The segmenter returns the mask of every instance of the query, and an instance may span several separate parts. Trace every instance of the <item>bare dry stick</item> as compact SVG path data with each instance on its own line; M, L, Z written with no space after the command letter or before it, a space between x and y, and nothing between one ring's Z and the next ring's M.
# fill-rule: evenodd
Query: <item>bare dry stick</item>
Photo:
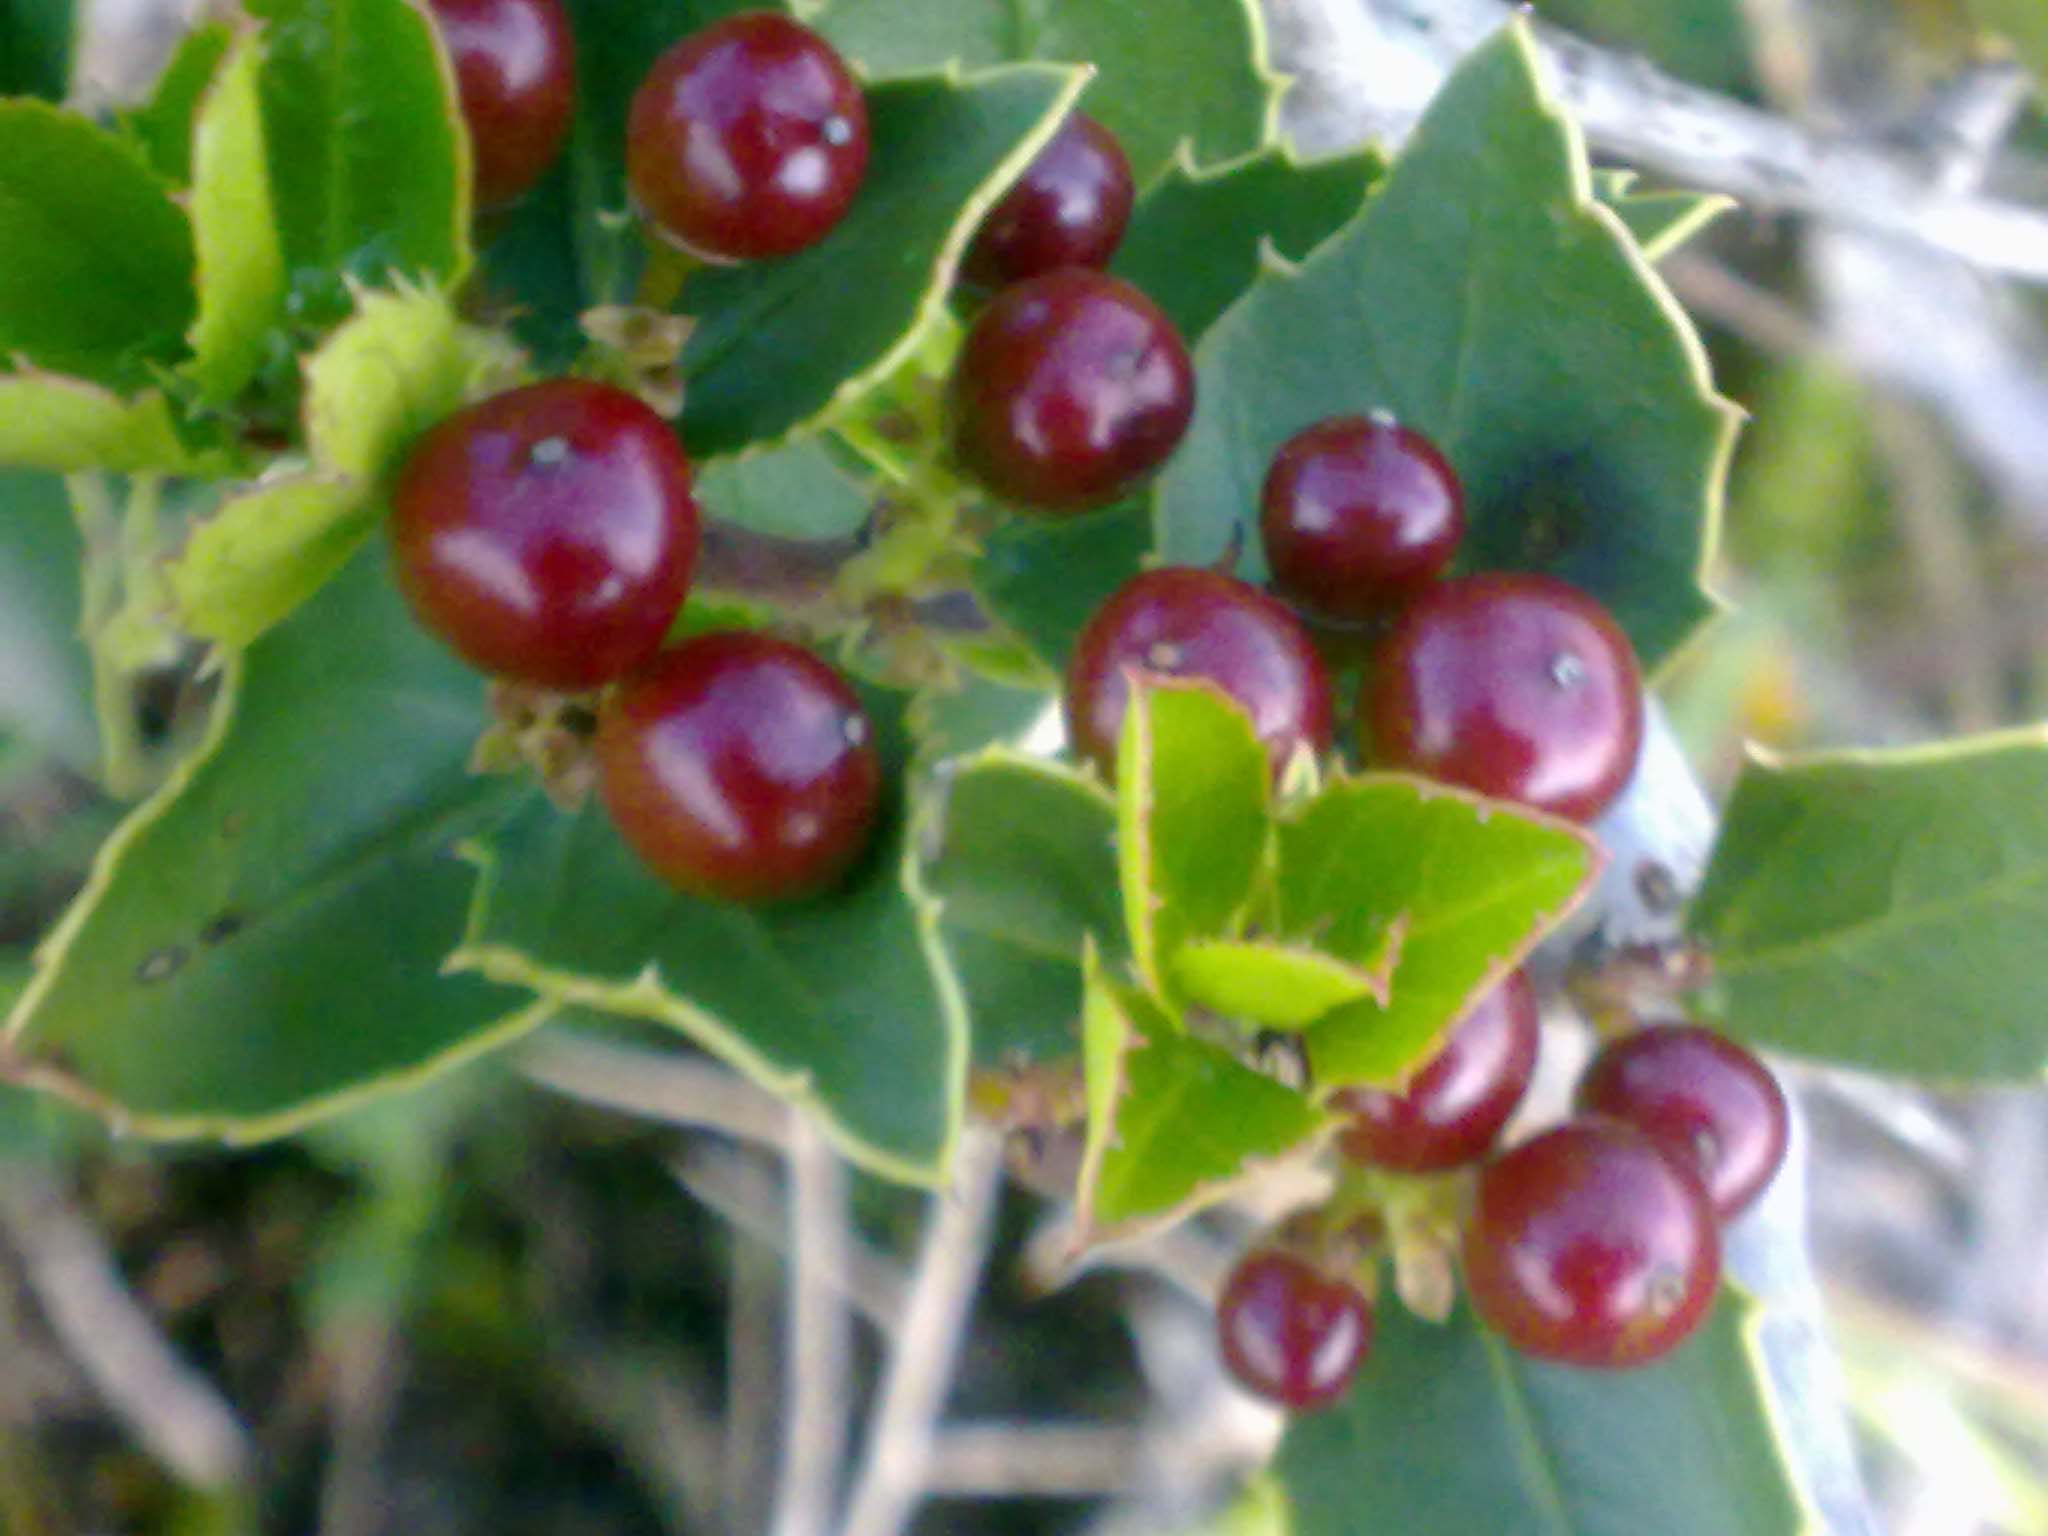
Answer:
M846 1170L810 1115L793 1115L787 1162L790 1187L787 1254L788 1338L785 1354L785 1430L772 1530L776 1536L827 1536L833 1516L839 1466L848 1436L848 1365L851 1325L843 1294L834 1278L847 1272L849 1253Z
M782 1102L715 1061L679 1052L648 1049L547 1031L519 1050L517 1066L530 1081L564 1095L627 1114L719 1132L739 1140L774 1149L782 1149L789 1135L790 1112Z

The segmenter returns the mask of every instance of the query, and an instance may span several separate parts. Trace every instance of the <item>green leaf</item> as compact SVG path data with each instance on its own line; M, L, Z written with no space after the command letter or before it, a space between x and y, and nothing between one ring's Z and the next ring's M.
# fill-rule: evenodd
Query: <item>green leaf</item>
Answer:
M889 375L914 352L923 330L943 314L956 265L982 215L1056 129L1086 79L1078 69L1027 64L970 76L951 75L888 82L867 91L871 153L860 195L842 223L821 243L783 260L700 270L686 283L680 308L699 319L683 352L687 394L681 431L694 456L710 458L781 439Z
M1259 940L1206 940L1187 943L1171 957L1167 972L1177 994L1193 1004L1227 1017L1276 1028L1301 1029L1338 1006L1370 997L1386 1002L1388 964L1375 974L1306 946Z
M1077 1228L1097 1241L1139 1225L1167 1225L1214 1201L1257 1174L1263 1164L1295 1150L1324 1129L1324 1117L1305 1097L1243 1065L1218 1046L1180 1033L1155 1000L1110 978L1090 948L1083 1017L1088 1129L1077 1199Z
M52 475L0 470L0 654L8 658L0 673L0 726L60 758L76 771L90 772L99 756L89 657L79 637L83 552L63 483Z
M524 996L441 970L458 937L473 877L451 846L499 811L507 787L471 776L466 761L482 722L482 683L409 620L375 553L367 554L289 622L226 663L207 740L104 846L88 883L40 954L38 975L7 1024L6 1045L46 1085L143 1135L251 1138L280 1134L336 1106L408 1083L521 1032L545 1013Z
M1661 282L1611 220L1591 204L1583 140L1543 94L1527 25L1517 20L1469 57L1442 91L1362 214L1293 272L1271 271L1213 327L1198 350L1199 392L1193 427L1156 488L1160 555L1170 563L1209 564L1230 547L1254 506L1270 456L1290 434L1330 414L1385 408L1438 442L1463 479L1469 524L1460 561L1467 568L1543 568L1583 588L1612 608L1649 668L1663 661L1710 608L1695 578L1710 544L1737 413L1710 389L1704 352ZM1264 575L1256 539L1244 541L1246 575Z
M940 934L966 994L974 1063L985 1066L1071 1057L1078 1046L1075 1028L1081 1009L1083 943L1090 938L1113 958L1125 952L1114 853L1114 802L1096 782L1057 765L994 749L958 765L926 814L932 821L922 880L939 907Z
M917 739L919 759L926 763L961 757L990 746L1015 743L1026 737L1055 705L1044 687L1033 685L1020 687L968 673L953 686L927 689L919 693L909 713L909 724Z
M1087 97L1086 110L1119 137L1141 187L1167 165L1185 138L1200 161L1220 160L1252 151L1268 139L1280 81L1266 69L1263 25L1250 0L1179 0L1171 7L1102 4L1100 0L940 0L830 0L805 18L872 74L886 76L923 71L952 58L976 67L1002 60L1032 59L1090 63L1100 72Z
M1165 176L1139 199L1111 269L1159 303L1191 347L1259 275L1267 248L1296 263L1357 215L1369 190L1386 172L1386 160L1372 149L1317 161L1301 162L1286 143L1278 143L1226 164L1203 168L1179 156Z
M1189 940L1237 936L1270 847L1268 759L1249 718L1237 704L1208 682L1148 677L1133 679L1119 742L1117 772L1117 844L1126 926L1139 973L1156 989L1163 989L1173 957Z
M1679 190L1636 190L1637 174L1623 170L1600 170L1593 173L1594 193L1622 222L1649 261L1660 261L1716 219L1739 205L1727 195Z
M182 188L191 181L194 125L200 102L237 34L226 22L210 22L183 34L147 100L130 111L116 113L116 121L135 139L152 169L167 182Z
M0 377L0 464L64 473L95 470L118 474L158 473L201 474L214 467L187 449L175 431L171 410L161 393L149 391L128 399L90 382L53 374L26 372Z
M415 437L464 404L471 393L512 373L514 357L494 335L462 325L444 292L406 288L396 292L359 292L354 312L304 364L307 445L320 469L374 486L391 473Z
M2040 1005L2048 956L2040 940L2048 913L2048 735L2030 730L1905 751L1847 753L1750 765L1736 786L1706 878L1689 914L1692 934L1710 948L1719 1007L1731 1032L1756 1042L1863 1069L1951 1080L2024 1081L2048 1070L2048 1022Z
M1292 1504L1291 1536L1380 1536L1380 1532L1498 1532L1539 1536L1819 1536L1818 1519L1803 1502L1783 1448L1772 1432L1753 1302L1726 1292L1700 1331L1663 1361L1625 1372L1588 1371L1531 1360L1506 1346L1461 1307L1447 1325L1423 1322L1398 1305L1381 1306L1372 1355L1345 1401L1291 1421L1273 1467Z
M302 474L265 483L227 499L194 532L167 575L183 624L199 637L242 648L289 615L347 563L372 528L379 508L359 486L345 480Z
M1057 520L1038 520L1020 516L1005 519L987 536L973 572L974 587L988 609L1024 640L1051 670L1063 671L1074 641L1093 613L1122 583L1137 573L1153 537L1148 512L1143 502L1131 502L1084 516Z
M78 21L73 0L8 0L0 6L0 95L35 95L57 102L68 93Z
M469 267L470 176L451 71L425 8L399 0L249 0L248 11L267 23L261 85L264 136L280 233L298 299L316 309L340 301L339 275L376 282L395 274L457 281Z
M141 381L147 362L174 356L194 313L192 232L186 217L132 147L86 120L33 99L0 101L0 285L0 357L18 356L42 367L117 386Z
M1444 1031L1508 974L1581 902L1596 880L1602 860L1594 837L1575 826L1414 778L1374 775L1334 781L1279 823L1275 911L1278 933L1372 972L1392 956L1392 982L1386 1006L1367 998L1341 1007L1314 1023L1305 1036L1319 1087L1394 1082L1428 1054Z
M262 365L270 333L283 317L287 281L265 158L264 127L258 86L263 51L254 33L245 33L219 68L199 105L193 127L190 204L197 257L198 314L189 339L194 354L188 368L204 400L223 405L237 396Z
M468 934L450 964L530 988L553 999L674 1027L778 1093L817 1109L833 1138L858 1163L886 1176L927 1183L941 1179L960 1117L967 1058L961 992L938 945L936 912L910 864L903 806L889 803L872 851L844 886L811 902L751 907L685 896L660 883L628 851L599 807L564 816L537 796L474 849L482 870ZM889 785L901 788L909 749L898 703L872 693L868 700Z
M848 537L867 524L872 502L866 487L840 467L822 439L802 438L766 452L711 464L696 478L695 493L707 517L761 535L791 539L824 540Z

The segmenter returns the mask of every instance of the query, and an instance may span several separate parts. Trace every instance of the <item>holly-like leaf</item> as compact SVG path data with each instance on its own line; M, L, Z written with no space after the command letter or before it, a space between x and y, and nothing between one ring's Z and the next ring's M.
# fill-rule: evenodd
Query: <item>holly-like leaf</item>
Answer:
M1137 573L1153 537L1148 512L1143 502L1132 501L1082 517L1042 521L1020 516L1003 521L987 536L973 573L974 587L984 603L1054 671L1063 671L1074 642L1092 614L1125 581Z
M1077 1196L1077 1226L1084 1236L1101 1239L1138 1226L1164 1225L1222 1197L1272 1161L1299 1148L1324 1129L1324 1117L1304 1096L1254 1071L1214 1044L1184 1034L1153 998L1112 978L1091 948L1087 961L1083 1023L1088 1130Z
M761 535L792 539L822 540L849 537L867 523L873 501L865 486L836 461L823 440L803 437L770 451L709 465L697 479L694 491L707 517Z
M1270 843L1268 758L1247 714L1209 683L1148 676L1132 679L1117 755L1117 845L1127 933L1139 972L1155 990L1164 990L1175 954L1190 940L1236 937L1267 861Z
M194 123L201 99L236 37L235 28L218 20L194 28L183 34L147 100L130 110L116 113L116 121L138 144L151 168L168 183L181 188L190 182Z
M779 440L895 371L914 351L923 331L941 315L958 261L983 214L1055 131L1086 80L1079 68L1024 64L966 76L955 73L887 82L867 90L871 151L861 192L846 217L824 241L783 260L700 270L685 285L680 307L698 320L683 351L687 393L681 432L694 455L708 458Z
M507 796L503 782L473 778L466 763L481 723L482 683L410 621L374 552L248 652L227 657L206 742L105 844L88 883L39 955L37 976L8 1021L3 1045L20 1072L144 1135L249 1138L278 1134L334 1106L408 1082L525 1030L545 1013L530 998L471 977L444 975L441 962L459 938L473 877L451 845L490 819Z
M1249 1024L1299 1030L1339 1006L1370 997L1386 1002L1388 965L1373 973L1310 946L1265 940L1204 940L1187 943L1172 956L1166 969L1177 993L1189 1003Z
M283 317L287 279L270 189L259 88L262 48L256 33L245 32L214 74L198 106L192 129L190 206L196 245L198 312L190 337L193 356L187 368L205 400L226 404L238 394L262 365L270 332Z
M997 749L958 764L927 814L932 820L922 881L938 905L942 940L967 996L974 1062L984 1066L1070 1057L1078 1047L1075 1026L1081 1011L1083 945L1090 939L1113 959L1125 953L1114 843L1115 810L1110 796L1095 782L1060 766Z
M205 457L188 450L175 431L171 411L163 396L152 389L127 399L99 385L59 375L28 371L0 377L0 464L65 473L94 470L120 474L150 473L195 474L213 467Z
M1271 455L1292 433L1330 414L1388 409L1443 448L1463 481L1469 525L1460 559L1466 568L1544 569L1585 589L1614 610L1647 667L1659 664L1710 609L1695 576L1708 549L1737 413L1711 390L1699 341L1633 243L1591 204L1583 140L1546 97L1527 25L1517 20L1470 56L1446 85L1362 214L1294 271L1270 271L1212 327L1200 348L1196 419L1157 489L1159 552L1172 563L1209 564L1230 548L1253 508ZM1243 542L1246 575L1264 574L1254 538Z
M1764 1044L1867 1070L1955 1080L2029 1081L2048 1071L2048 1024L2039 1005L2048 959L2039 939L2048 914L2048 733L2025 731L1906 751L1844 753L1749 767L1738 782L1690 922L1691 931L1710 948L1718 1002L1730 1033Z
M1190 347L1197 343L1213 323L1256 279L1268 250L1297 263L1357 215L1369 190L1385 174L1386 162L1376 151L1365 150L1316 161L1300 161L1286 143L1277 143L1225 164L1202 168L1181 154L1164 177L1140 198L1110 270L1136 285L1166 312Z
M89 658L80 640L82 548L62 481L51 475L0 469L0 654L8 659L0 674L0 727L81 772L91 772L98 754Z
M248 11L267 23L261 83L264 137L280 234L298 296L310 314L342 302L341 274L380 283L392 275L457 281L469 267L470 172L450 68L425 7L398 0L249 0Z
M0 100L0 308L0 355L116 387L142 382L147 364L174 356L194 315L192 230L186 217L132 146L85 119L37 100Z
M936 912L911 863L901 791L909 746L898 699L870 693L868 703L891 792L873 848L843 886L811 902L751 907L681 895L649 873L623 844L599 806L565 816L537 795L473 850L482 871L467 936L450 963L561 1001L674 1027L776 1092L813 1107L849 1157L886 1176L927 1183L941 1179L961 1113L967 1039L959 987L938 944Z
M1637 173L1626 170L1600 170L1593 173L1594 193L1623 223L1648 260L1659 261L1739 204L1726 195L1679 190L1639 190Z
M1576 826L1416 779L1374 775L1333 781L1279 823L1274 912L1278 933L1372 972L1391 956L1393 968L1387 1004L1368 998L1341 1006L1312 1025L1304 1035L1319 1087L1394 1082L1426 1056L1444 1031L1512 971L1585 898L1602 863L1594 838Z
M1819 1524L1799 1491L1784 1448L1773 1436L1753 1303L1733 1292L1724 1295L1700 1331L1661 1362L1623 1372L1588 1371L1530 1360L1481 1327L1462 1305L1446 1325L1423 1322L1398 1305L1381 1305L1371 1358L1342 1403L1292 1420L1272 1468L1291 1504L1291 1536L1376 1536L1385 1531L1543 1533L1550 1536L1818 1536Z
M360 486L344 479L305 474L265 482L228 498L193 533L167 575L184 625L199 637L235 647L244 647L289 615L347 563L374 523L377 507Z
M805 18L852 58L878 77L915 73L955 58L971 66L1026 59L1091 63L1100 73L1086 100L1086 110L1119 138L1141 187L1167 166L1184 140L1200 161L1213 162L1250 152L1267 140L1280 82L1266 67L1262 17L1251 0L1174 0L1168 5L1105 5L1096 0L1038 0L1027 6L1003 0L828 0Z
M9 0L0 7L0 95L33 95L57 102L67 94L79 21L74 0Z

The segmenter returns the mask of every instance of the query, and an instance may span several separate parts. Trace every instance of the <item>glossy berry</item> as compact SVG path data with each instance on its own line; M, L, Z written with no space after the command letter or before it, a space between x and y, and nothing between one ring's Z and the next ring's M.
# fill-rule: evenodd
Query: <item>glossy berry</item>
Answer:
M1588 1067L1578 1086L1576 1100L1581 1109L1624 1121L1659 1139L1674 1156L1695 1162L1720 1218L1725 1221L1749 1205L1765 1188L1784 1158L1788 1134L1788 1107L1782 1090L1769 1069L1749 1051L1711 1030L1686 1026L1646 1028L1607 1044Z
M484 208L508 202L525 193L552 166L567 133L575 90L571 28L558 0L428 0L453 65L461 107L473 149L475 201Z
M869 152L868 122L862 92L837 52L817 34L778 13L761 11L739 14L696 31L660 55L633 98L627 122L627 174L637 206L669 240L707 260L736 261L786 256L826 237L845 215L863 181Z
M1302 743L1320 754L1329 748L1332 731L1330 687L1321 661L1301 623L1280 603L1248 584L1207 569L1163 566L1131 578L1105 601L1082 631L1069 660L1063 700L1069 741L1107 775L1113 775L1132 669L1170 677L1206 679L1246 710L1277 774Z
M1356 1163L1412 1173L1433 1172L1476 1161L1485 1156L1523 1096L1537 1060L1540 1031L1535 993L1523 973L1518 971L1489 993L1452 1030L1438 1051L1402 1092L1350 1087L1336 1095L1333 1106L1350 1118L1338 1141L1342 1153Z
M1367 1357L1374 1333L1371 1305L1352 1285L1327 1277L1306 1261L1278 1248L1261 1248L1248 1253L1229 1275L1216 1307L1221 1356L1234 1378L1248 1391L1276 1405L1298 1412L1326 1407L1342 1395Z
M419 620L473 665L491 674L568 692L597 687L647 660L659 648L686 593L698 546L699 524L688 465L671 426L636 397L612 386L561 378L513 390L458 412L427 433L411 451L394 486L391 523L396 580Z
M1067 268L1006 288L988 304L968 331L955 364L949 399L953 450L959 465L984 488L1023 507L1065 513L1100 505L1131 489L1164 462L1183 437L1194 408L1194 373L1184 345L1167 317L1134 286L1085 268Z
M1068 266L1106 268L1123 236L1134 201L1134 185L1129 163L1114 135L1091 118L1074 112L986 218L963 263L965 276L986 288L1000 288Z
M1464 528L1462 491L1452 467L1426 437L1383 416L1330 418L1307 428L1284 443L1269 466L1261 494L1261 535L1275 589L1290 599L1334 618L1368 618L1438 577L1453 557Z
M1469 1296L1480 1317L1514 1347L1533 1356L1582 1366L1623 1367L1646 1363L1675 1347L1705 1319L1719 1282L1719 1243L1712 1206L1698 1178L1646 1135L1619 1122L1589 1117L1565 1122L1483 1166L1463 1243L1463 1264Z
M735 901L764 902L817 893L842 876L865 849L875 818L882 777L868 719L848 681L808 650L765 634L718 631L688 640L621 684L601 707L596 742L600 795L624 840L658 875L687 892Z
M1405 610L1375 652L1359 708L1371 755L1378 761L1571 819L1592 820L1620 793L1634 768L1644 726L1642 684L1632 647L1609 615L1592 598L1551 577L1522 573L1491 573L1447 580L1428 589Z

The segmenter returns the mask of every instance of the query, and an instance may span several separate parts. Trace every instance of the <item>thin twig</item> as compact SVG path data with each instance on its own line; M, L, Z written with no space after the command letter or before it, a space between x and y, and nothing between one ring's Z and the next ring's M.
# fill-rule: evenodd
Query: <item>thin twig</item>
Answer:
M850 1321L843 1295L833 1278L847 1270L849 1244L846 1171L812 1118L802 1113L793 1116L787 1162L789 1174L788 1330L785 1357L785 1433L772 1529L776 1536L826 1536L833 1516L838 1472L848 1436Z
M732 1245L727 1315L725 1442L721 1504L723 1527L735 1536L750 1536L763 1528L771 1447L779 1394L777 1296L781 1265L771 1248L737 1234Z
M1149 1449L1146 1433L1132 1426L1093 1423L978 1423L947 1425L933 1439L925 1480L927 1491L933 1495L975 1498L1099 1497L1128 1491Z
M790 1113L783 1103L714 1061L676 1051L659 1051L552 1031L542 1033L518 1052L517 1067L530 1081L564 1095L619 1112L679 1125L713 1130L745 1142L780 1150L789 1136Z
M899 1536L923 1493L936 1420L943 1408L961 1338L988 1249L989 1231L1001 1177L1000 1138L977 1128L961 1137L951 1192L937 1201L928 1222L902 1330L886 1370L843 1536Z
M242 1425L211 1384L177 1357L155 1323L127 1289L98 1231L80 1214L46 1171L30 1163L13 1163L0 1178L0 1219L18 1253L26 1278L50 1326L105 1401L147 1451L182 1480L197 1487L223 1488L246 1479L253 1465L253 1455Z

